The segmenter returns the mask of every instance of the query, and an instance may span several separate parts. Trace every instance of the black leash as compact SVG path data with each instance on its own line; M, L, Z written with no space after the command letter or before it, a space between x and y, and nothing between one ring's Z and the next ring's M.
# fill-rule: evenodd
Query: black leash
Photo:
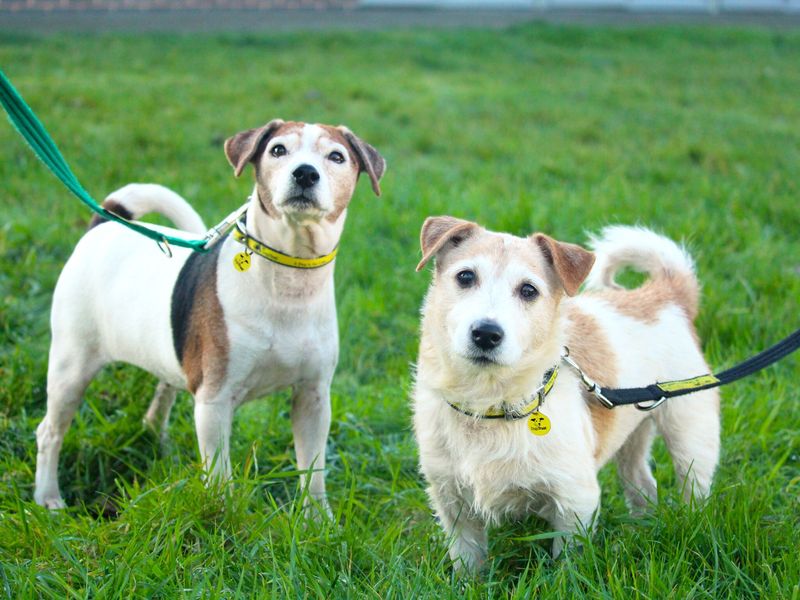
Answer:
M602 387L587 377L576 363L570 358L567 350L563 360L577 371L589 391L594 394L603 405L610 409L619 406L634 404L641 410L651 410L666 400L666 399L720 386L739 380L776 362L800 348L800 328L782 341L737 365L718 374L709 374L687 379L657 383L644 387L619 389ZM643 402L653 402L648 405L639 405Z

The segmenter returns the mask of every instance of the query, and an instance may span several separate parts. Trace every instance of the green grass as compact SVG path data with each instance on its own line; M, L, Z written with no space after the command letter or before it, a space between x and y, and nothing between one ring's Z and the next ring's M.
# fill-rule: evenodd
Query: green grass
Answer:
M662 503L646 520L628 518L613 466L602 471L603 507L596 533L581 552L551 562L544 542L521 539L546 530L538 520L502 527L491 533L490 563L480 579L454 580L446 555L445 541L428 509L410 425L409 374L416 350L419 307L429 276L416 273L418 229L426 215L449 213L517 234L540 230L574 242L607 223L642 223L692 243L705 291L698 327L711 364L726 368L798 327L800 285L800 33L722 29L608 29L525 26L502 31L478 31L131 37L0 37L0 63L43 120L82 182L97 198L129 181L158 181L186 195L210 223L245 200L251 177L235 180L220 148L225 136L276 117L347 124L384 153L390 165L378 200L363 181L352 206L336 270L342 352L334 384L328 484L337 526L306 524L299 508L286 394L249 404L236 414L232 452L237 474L230 500L224 503L200 482L189 396L178 398L167 449L140 427L155 380L127 365L107 369L92 385L63 446L60 475L69 510L53 515L33 505L34 428L44 413L49 304L57 275L90 216L35 159L8 125L0 128L0 594L16 597L245 596L413 598L488 597L800 598L800 400L797 356L723 391L723 452L711 500L695 513L681 505L663 444L654 451Z

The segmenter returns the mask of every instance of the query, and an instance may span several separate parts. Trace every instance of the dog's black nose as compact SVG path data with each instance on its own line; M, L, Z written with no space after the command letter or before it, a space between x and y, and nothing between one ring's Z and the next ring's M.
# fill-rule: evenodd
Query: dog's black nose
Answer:
M487 351L493 350L500 345L504 337L504 331L494 320L482 320L473 324L471 328L471 335L473 343L482 350Z
M296 182L301 188L306 189L315 185L319 181L320 176L317 170L312 166L304 163L295 169L292 174Z

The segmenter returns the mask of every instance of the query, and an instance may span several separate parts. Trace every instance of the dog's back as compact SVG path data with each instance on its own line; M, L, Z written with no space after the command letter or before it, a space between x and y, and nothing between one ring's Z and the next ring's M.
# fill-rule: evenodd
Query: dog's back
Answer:
M612 226L590 240L597 259L585 283L585 292L567 300L564 307L569 322L568 331L570 348L586 370L592 372L603 385L620 387L648 384L654 381L694 375L694 371L706 369L693 324L699 306L699 287L692 258L686 250L671 240L648 229L637 227ZM645 273L649 277L641 286L627 290L616 282L617 273L626 268Z
M590 241L597 259L586 283L586 292L566 302L568 344L573 357L589 375L602 385L622 388L648 385L656 382L687 378L709 372L693 322L699 307L699 286L692 258L686 250L671 240L650 230L638 227L612 226ZM683 477L691 467L704 488L693 492L706 494L717 461L719 432L719 396L717 390L708 390L685 397L672 399L652 414L670 449L678 471ZM644 477L641 448L649 446L653 434L650 422L640 424L642 415L632 407L609 410L588 398L596 438L596 460L600 466L616 454L624 477L635 480L638 488L650 488L647 497L655 498L655 483L650 476ZM647 274L649 278L639 287L627 290L615 282L616 275L625 267Z

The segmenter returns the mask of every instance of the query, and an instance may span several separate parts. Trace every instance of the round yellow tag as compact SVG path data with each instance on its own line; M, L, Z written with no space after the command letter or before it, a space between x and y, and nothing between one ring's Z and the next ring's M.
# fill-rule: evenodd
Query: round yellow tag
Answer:
M531 433L538 436L542 436L547 434L550 431L551 427L550 419L545 415L538 411L536 411L529 416L527 421L528 427Z
M237 271L241 272L245 272L250 268L251 264L251 260L250 255L246 252L240 252L235 255L233 262L233 264Z

